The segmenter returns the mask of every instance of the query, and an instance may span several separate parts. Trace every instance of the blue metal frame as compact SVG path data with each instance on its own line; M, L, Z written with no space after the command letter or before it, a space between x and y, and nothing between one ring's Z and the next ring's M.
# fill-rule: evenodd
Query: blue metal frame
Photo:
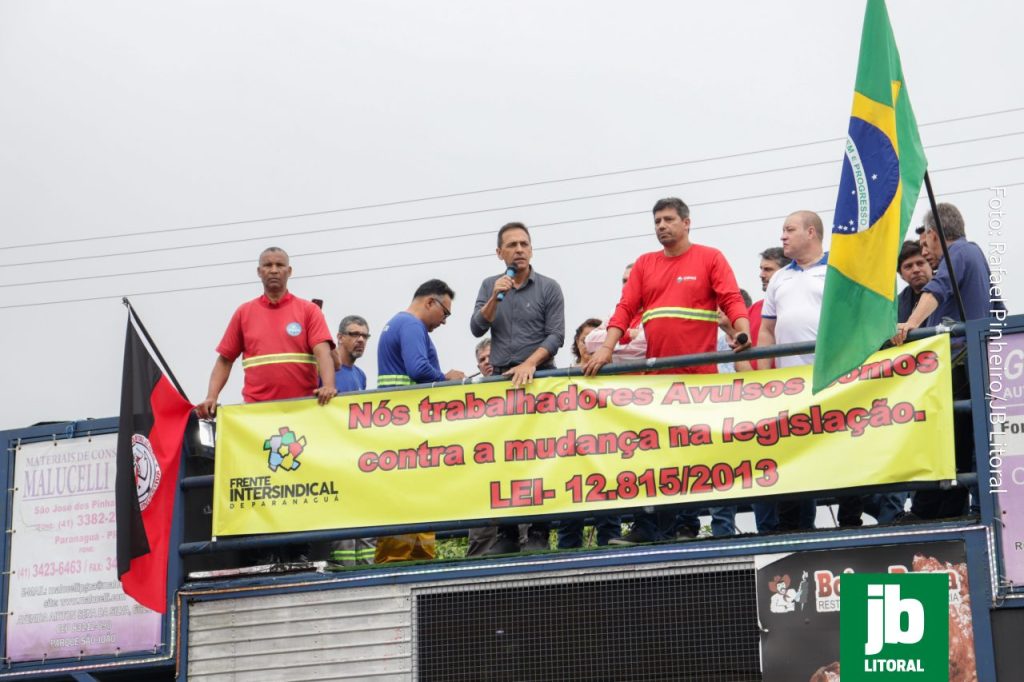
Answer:
M238 597L240 592L279 594L293 591L297 588L319 590L335 587L364 586L486 577L550 571L564 567L576 569L643 564L679 560L711 560L787 552L797 552L894 544L902 542L964 540L968 532L981 535L982 527L967 521L953 521L926 526L874 527L855 529L831 529L776 536L756 536L647 544L630 547L592 550L562 550L486 559L458 559L446 562L437 560L414 565L377 566L333 573L320 573L265 575L189 584L182 589L182 598L191 601L213 600Z
M984 526L986 532L964 533L965 546L971 601L972 623L974 635L974 645L978 680L996 680L995 655L990 612L993 604L993 586L990 580L990 567L992 558L989 554L989 542L991 526Z
M1002 544L1001 523L1001 509L990 485L989 442L991 406L987 398L989 383L987 339L991 332L990 319L970 321L967 326L968 358L968 367L971 378L971 403L984 409L974 411L973 417L976 461L974 469L978 472L979 500L982 523L991 528L995 552L991 559L994 575L994 597L1001 607L1024 607L1024 585L1013 587L1005 584L1005 552ZM1003 331L1004 336L1024 333L1024 314L1007 317ZM1001 602L1002 597L1010 597L1009 601Z
M326 574L267 575L183 585L182 562L171 560L168 573L168 612L163 621L163 645L158 656L91 657L86 659L14 665L9 669L0 669L0 679L60 675L80 676L88 671L167 668L176 663L179 677L187 675L188 650L176 643L187 641L190 602L367 586L531 574L553 570L644 565L656 562L747 557L759 554L873 546L903 542L964 541L971 588L978 679L995 680L995 665L989 611L999 590L992 582L995 553L997 509L988 493L988 475L977 476L981 490L982 524L960 521L921 525L820 531L776 536L752 536L615 549L567 551L484 560L436 561L425 564L380 567ZM7 448L19 438L24 442L73 437L88 431L97 434L116 432L117 418L50 425L0 433ZM988 320L966 327L971 377L985 377L985 381L972 381L972 404L984 404L984 388L987 384L984 338ZM183 490L200 481L185 481L183 455L176 500L178 505L172 529L171 547L203 551L184 545ZM974 414L979 454L987 452L987 409ZM0 476L9 488L13 475L13 457L8 457ZM0 540L0 556L5 567L9 566L9 546L6 533ZM648 362L613 367L609 373L646 369ZM0 604L6 609L8 578L0 575ZM11 497L0 511L5 527L11 526ZM705 363L711 355L690 356L684 364ZM262 537L256 542L282 542L284 535ZM979 472L987 473L987 457L978 456ZM791 354L804 351L804 343L783 349ZM1011 318L1017 329L1024 331L1024 317ZM936 330L917 330L915 337L930 336ZM556 370L548 375L573 375L573 370ZM778 355L760 349L750 356ZM192 444L187 439L182 452L186 457ZM0 620L0 642L5 634L5 623ZM953 334L963 334L966 328L959 324ZM484 524L457 522L452 527ZM366 529L359 529L355 534L366 535ZM666 358L658 363L671 363L674 359Z
M181 592L182 637L187 639L189 606L190 602L236 598L245 595L266 595L365 586L529 574L569 568L577 569L635 565L677 560L736 558L764 553L806 551L873 546L909 541L923 542L952 540L964 542L969 580L972 586L972 614L977 672L981 680L995 680L995 662L989 609L993 602L991 540L993 533L990 503L983 525L973 525L967 520L915 526L834 530L766 537L760 536L593 551L562 552L476 561L434 562L396 567L382 567L328 574L238 577L228 580L185 586ZM977 363L983 356L984 344L977 331L967 334L971 377L981 376ZM239 544L270 544L271 537L251 537L243 540L222 540L223 546ZM209 543L192 543L182 547L182 553L210 551ZM188 649L183 647L180 662L182 675L187 671ZM707 362L714 354L687 358L689 364ZM614 368L620 371L636 371L646 368L645 363L631 363L636 366ZM974 414L975 424L984 427L987 415ZM935 329L916 331L915 338L934 335ZM331 530L319 533L295 534L295 539L301 536L332 535ZM965 325L956 325L952 335L965 335ZM546 375L570 375L574 370L557 370ZM988 438L985 427L975 431L983 441ZM193 480L182 485L209 485L208 481ZM481 525L475 522L455 522L452 526ZM970 409L971 405L957 404L956 410ZM362 528L354 534L373 534ZM526 521L536 521L546 517L528 517ZM790 354L805 344L794 344ZM982 386L985 382L974 381L972 387ZM340 537L346 533L333 530L333 535ZM665 364L676 364L673 359L664 359ZM758 357L773 354L757 351ZM972 397L975 405L979 399L976 392ZM987 476L982 483L987 489Z
M313 543L333 540L435 531L455 531L492 525L496 523L513 524L552 522L561 520L630 515L645 510L641 505L596 511L592 510L495 518L481 518L441 522L425 522L410 524L253 535L249 536L228 537L224 539L183 543L178 548L182 555L206 554L226 551L272 547L296 543ZM723 502L732 506L764 501L774 502L780 499L832 499L838 494L847 495L868 494L936 488L936 482L911 482L851 488L812 490L789 494L730 498ZM667 511L686 509L705 509L710 505L707 500L688 502L659 504L657 509ZM971 474L957 478L965 485L973 483L976 477Z
M0 537L0 653L0 664L6 664L6 634L9 608L8 604L10 565L9 535L8 531L12 526L13 502L14 457L13 452L17 438L13 437L9 431L2 431L0 435L0 444L4 449L3 465L0 469L0 484L5 492L4 504L0 506L0 526L4 531ZM0 673L4 668L0 667Z
M163 617L162 632L163 646L156 652L137 652L120 656L89 656L78 659L54 659L43 662L23 662L0 666L0 680L61 675L75 675L87 672L139 669L151 670L168 667L174 663L176 630L172 626L174 613L171 609L175 603L174 592L180 584L181 562L173 552L169 570L168 611ZM56 423L0 432L0 442L8 455L0 472L4 489L14 488L14 449L20 440L21 444L62 440L90 435L104 435L118 432L118 418ZM0 513L5 532L0 540L0 561L4 575L0 576L0 611L7 613L8 600L10 561L10 545L8 540L13 518L13 495L8 495ZM4 616L0 621L0 641L6 657L7 622ZM171 539L178 543L183 536L180 527L182 515L178 514L175 520L176 535Z
M318 542L350 538L433 531L456 530L495 524L499 520L488 518L478 518L444 522L428 522L387 526L252 535L186 543L179 546L180 554L187 555L269 547L292 543ZM598 374L641 373L649 369L683 367L728 361L787 356L815 351L815 341L756 348L739 353L721 351L605 365ZM944 480L838 489L813 490L783 494L787 499L831 497L838 493L852 495L892 491L897 492L935 487ZM433 387L510 381L506 376L477 377L471 381L456 380L355 392L349 393L361 395L384 391L406 391ZM593 516L594 510L500 517L500 523L532 523ZM962 322L951 325L915 329L908 336L909 341L945 334L962 337L968 328ZM186 489L214 486L213 475L182 479L180 486ZM583 371L580 367L538 371L535 377L581 376ZM708 507L709 501L704 500L657 505L664 510ZM777 500L779 495L752 495L728 499L729 504L744 504L764 500ZM604 516L634 513L641 510L642 506L607 509ZM954 411L970 410L969 401L954 402Z
M628 548L579 551L564 551L486 560L460 560L349 571L327 574L299 574L240 578L185 586L181 592L181 629L183 641L187 640L190 603L197 602L358 587L524 575L559 570L633 566L670 561L751 557L761 554L875 546L914 542L964 541L971 592L976 664L980 680L995 680L995 663L989 612L988 552L987 528L961 520L925 526L915 526L837 530L773 537L757 536L649 545ZM187 673L188 647L181 647L180 676Z

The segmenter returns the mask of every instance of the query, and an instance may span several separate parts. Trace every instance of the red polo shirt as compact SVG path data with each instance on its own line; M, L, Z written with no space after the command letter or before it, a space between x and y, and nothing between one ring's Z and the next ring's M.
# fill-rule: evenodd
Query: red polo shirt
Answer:
M752 304L749 310L749 315L748 319L750 328L750 338L752 346L756 346L762 321L762 311L764 300L762 299Z
M273 303L264 295L243 304L235 311L216 351L232 363L239 355L243 355L244 383L242 394L245 402L253 402L311 396L318 385L317 363L312 351L317 344L327 341L334 348L334 342L321 310L313 303L286 293L277 303Z
M637 313L641 310L647 344L647 358L658 358L716 351L718 308L722 309L733 323L740 318L749 317L733 273L724 256L717 249L693 243L685 253L672 257L666 256L663 251L644 254L638 258L624 287L620 301L607 327L627 331L627 326ZM713 373L717 371L715 364L691 367L658 370L651 373Z

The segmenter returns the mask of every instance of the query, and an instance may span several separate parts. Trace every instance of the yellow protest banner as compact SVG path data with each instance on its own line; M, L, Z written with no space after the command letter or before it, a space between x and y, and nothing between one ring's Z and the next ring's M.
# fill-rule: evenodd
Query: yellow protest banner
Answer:
M941 336L881 352L816 396L811 395L811 367L718 375L634 375L546 378L515 391L506 383L487 383L337 397L322 408L313 400L272 402L220 407L218 412L213 527L214 536L408 524L615 509L692 501L717 505L728 499L843 489L893 483L946 480L955 478L948 337Z

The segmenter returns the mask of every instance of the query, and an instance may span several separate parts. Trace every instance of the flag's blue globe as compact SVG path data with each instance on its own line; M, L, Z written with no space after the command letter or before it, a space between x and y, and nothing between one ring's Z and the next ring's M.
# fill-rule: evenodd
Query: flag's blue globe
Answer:
M861 119L854 117L851 121L847 140L834 220L833 232L839 234L853 234L870 228L888 209L896 194L900 178L898 157L888 136L880 129Z

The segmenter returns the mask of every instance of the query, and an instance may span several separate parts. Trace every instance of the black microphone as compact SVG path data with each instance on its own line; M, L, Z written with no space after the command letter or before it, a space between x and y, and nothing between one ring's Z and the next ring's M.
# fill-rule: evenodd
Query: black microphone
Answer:
M506 271L505 276L512 277L516 274L516 270L513 266L509 266ZM497 301L503 301L505 296L505 292L499 292L497 296Z
M740 332L742 333L737 334L736 339L735 339L738 344L743 345L747 343L749 338L746 333Z

